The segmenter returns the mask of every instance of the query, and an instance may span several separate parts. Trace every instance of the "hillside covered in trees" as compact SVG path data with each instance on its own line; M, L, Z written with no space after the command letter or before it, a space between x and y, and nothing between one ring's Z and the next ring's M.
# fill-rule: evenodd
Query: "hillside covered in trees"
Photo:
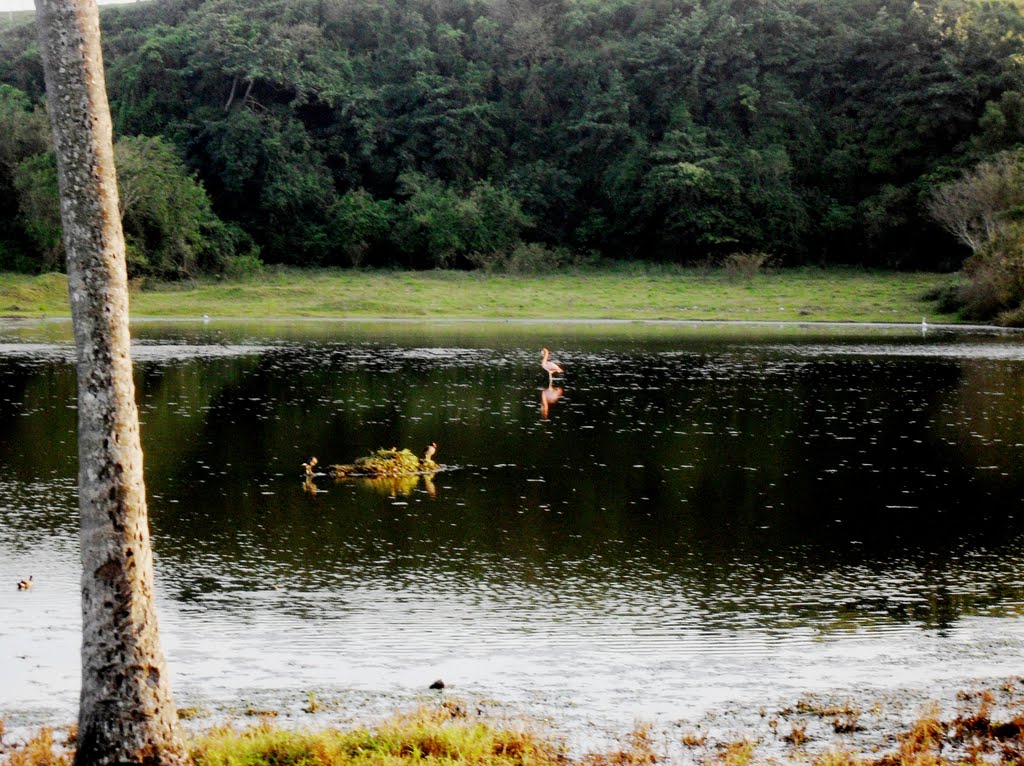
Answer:
M155 0L103 10L102 21L130 268L136 275L176 277L272 262L316 265L493 266L511 258L535 265L593 255L693 264L739 252L764 252L784 263L853 263L877 266L956 267L969 252L928 210L937 189L1024 145L1024 5L1016 0ZM44 113L42 68L31 22L0 28L0 267L42 271L62 265L54 170Z

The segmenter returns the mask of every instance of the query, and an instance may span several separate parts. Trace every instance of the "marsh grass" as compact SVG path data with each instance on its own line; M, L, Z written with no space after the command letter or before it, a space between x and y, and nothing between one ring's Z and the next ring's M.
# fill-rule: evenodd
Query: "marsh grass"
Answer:
M763 737L751 730L720 741L688 729L681 732L674 748L666 735L662 742L649 725L638 725L618 746L583 755L572 755L563 744L541 734L528 724L502 722L489 718L484 711L450 699L394 716L373 729L301 731L281 727L268 715L252 725L222 725L191 737L190 748L196 766L413 766L420 764L443 766L653 766L667 762L699 766L993 766L1024 765L1024 683L1017 679L1000 693L984 691L961 694L958 712L945 721L937 705L929 705L902 732L878 731L859 739L856 749L849 741L816 737L817 753L805 748L804 721L827 721L831 715L849 715L855 709L802 704L786 711L794 736L778 733ZM43 729L27 741L15 745L0 741L0 766L71 766L74 728L66 738L57 739L51 729ZM765 753L765 745L782 740L788 747Z
M48 728L43 728L34 736L21 745L0 749L0 762L7 766L70 766L72 758L71 752L57 742L52 729Z
M564 763L563 751L522 728L495 726L448 707L421 707L412 713L396 717L374 730L367 729L348 732L329 730L310 732L284 730L267 723L240 730L229 727L217 728L193 741L192 753L197 766L326 766L427 763L462 764L487 764L494 766L540 766Z
M582 760L582 766L648 766L664 761L666 757L663 750L656 745L652 727L647 724L638 724L633 730L623 741L621 748L614 748L610 751L592 753L585 756Z
M132 294L132 314L139 317L292 318L319 317L360 318L418 318L625 319L919 322L924 315L932 322L957 321L954 314L940 312L923 296L949 281L947 276L933 273L897 273L835 268L762 269L739 281L728 269L623 263L592 267L570 268L539 275L487 274L479 272L312 269L308 270L278 268L241 280L205 280L137 285ZM0 314L15 316L66 316L69 311L64 277L55 273L36 277L8 274L0 276Z

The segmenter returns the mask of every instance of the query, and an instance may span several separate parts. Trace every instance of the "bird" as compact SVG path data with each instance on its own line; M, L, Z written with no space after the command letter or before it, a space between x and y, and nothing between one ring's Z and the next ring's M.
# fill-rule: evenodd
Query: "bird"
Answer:
M311 479L314 474L313 470L318 463L317 459L314 455L307 463L303 463L302 466L304 470L307 479Z
M432 459L433 455L435 454L438 446L436 442L432 442L431 444L426 447L424 457L424 462L433 462Z
M926 323L926 317L922 317L921 326L921 331L923 336L927 331L928 329L927 321Z
M33 577L35 576L31 576L27 579L20 580L17 586L17 590L26 590L30 589L33 585Z
M445 682L441 679L437 679L428 687L433 690L443 690L446 686Z
M553 375L556 373L564 373L563 369L557 364L549 360L550 354L548 348L542 348L542 360L541 365L544 370L548 372L549 376L549 385L553 385Z

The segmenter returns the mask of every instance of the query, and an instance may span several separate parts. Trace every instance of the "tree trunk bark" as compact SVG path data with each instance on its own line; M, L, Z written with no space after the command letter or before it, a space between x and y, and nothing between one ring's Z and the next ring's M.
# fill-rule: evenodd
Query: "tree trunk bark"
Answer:
M238 82L238 78L236 74L233 79L230 93L227 101L224 107L224 111L227 112L229 111L235 97Z
M38 33L44 61L47 96L57 158L72 317L77 353L80 540L82 561L82 681L76 766L119 764L185 764L190 760L180 738L153 606L153 566L149 536L138 419L129 349L127 278L124 239L119 215L111 129L100 44L98 11L95 0L36 0Z

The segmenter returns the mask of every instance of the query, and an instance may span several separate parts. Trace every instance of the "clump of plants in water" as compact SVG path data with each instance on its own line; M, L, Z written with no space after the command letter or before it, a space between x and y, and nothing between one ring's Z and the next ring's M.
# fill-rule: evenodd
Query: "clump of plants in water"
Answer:
M439 470L440 466L431 459L433 452L428 449L428 455L421 459L407 449L392 448L380 448L370 455L358 458L353 464L338 464L330 466L329 475L336 478L353 476L368 477L395 477Z

